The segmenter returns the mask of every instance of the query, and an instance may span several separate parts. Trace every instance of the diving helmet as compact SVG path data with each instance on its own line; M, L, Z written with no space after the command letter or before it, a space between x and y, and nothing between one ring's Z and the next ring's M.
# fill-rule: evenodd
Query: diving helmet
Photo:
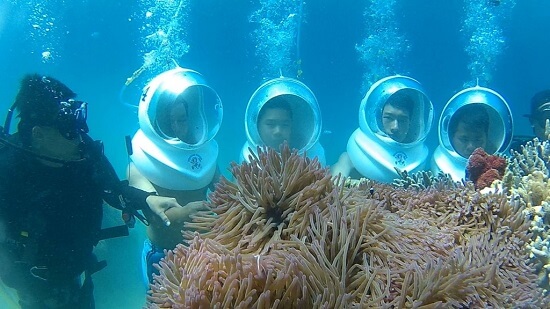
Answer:
M359 111L359 123L360 129L364 132L372 132L376 138L385 143L390 144L399 143L403 147L411 146L424 141L430 131L433 120L433 106L420 83L414 79L406 76L397 75L384 78L373 84L365 96L361 103ZM389 105L393 105L407 112L408 116L408 130L404 139L398 141L391 137L391 133L384 129L384 109Z
M211 87L207 85L202 75L195 71L178 67L163 73L154 78L144 89L142 94L138 112L140 128L149 139L159 140L178 148L188 149L201 146L214 138L220 128L223 112L221 100L218 95ZM185 111L186 119L174 119L173 110L181 105ZM178 136L176 127L180 121L186 121L187 131L185 136Z
M434 153L433 166L434 171L441 171L451 175L453 179L457 181L465 177L465 170L468 158L461 155L453 144L453 129L458 121L458 116L468 109L467 113L469 118L475 117L480 118L483 122L487 124L486 133L486 145L483 149L489 154L504 153L511 144L513 131L513 120L511 111L506 101L500 94L493 90L485 87L476 86L462 90L454 95L446 104L440 117L438 130L439 136L439 145ZM476 130L481 130L481 128L476 128Z
M222 103L217 93L207 85L202 75L195 71L178 67L160 74L150 81L143 91L140 101L138 112L140 128L132 140L133 153L131 158L140 173L155 184L168 189L177 190L193 190L205 187L211 182L217 169L218 146L214 138L218 131L221 124L223 112Z
M384 182L390 182L399 176L396 169L411 172L423 170L429 152L423 142L429 133L433 119L433 106L419 82L407 76L396 75L384 78L373 84L364 97L359 108L359 127L351 136L348 141L347 152L356 170L365 177ZM399 139L390 124L386 126L385 122L396 123L400 126Z

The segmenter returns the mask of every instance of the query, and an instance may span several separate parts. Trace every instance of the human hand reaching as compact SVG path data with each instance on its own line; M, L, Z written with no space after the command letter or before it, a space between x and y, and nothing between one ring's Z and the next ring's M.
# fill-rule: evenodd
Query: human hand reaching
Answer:
M165 212L172 208L179 208L183 207L177 202L175 198L166 197L160 196L152 195L147 197L146 201L149 207L152 212L159 216L166 226L170 226L171 222Z

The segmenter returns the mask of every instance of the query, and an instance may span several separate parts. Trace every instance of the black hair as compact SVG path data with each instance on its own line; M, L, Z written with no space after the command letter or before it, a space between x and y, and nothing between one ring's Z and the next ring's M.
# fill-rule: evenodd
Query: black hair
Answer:
M488 133L489 129L489 114L483 104L468 104L458 109L452 116L450 120L448 133L451 137L454 135L458 127L459 123L463 123L468 129L475 130L483 130L483 132Z
M38 125L51 125L55 123L60 106L60 102L75 98L76 94L64 84L58 80L51 77L44 76L37 74L29 74L22 79L19 91L17 95L13 106L18 112L18 116L20 119L18 126L18 132L21 142L26 146L30 145L32 128Z
M259 112L258 117L258 121L260 121L264 115L267 110L272 109L282 109L288 112L291 119L293 118L293 116L292 109L290 104L285 97L285 95L280 95L273 98L272 98L263 105Z
M404 91L397 91L397 92L390 96L390 97L384 106L389 105L404 111L408 112L409 116L412 116L414 106L414 102L410 96Z

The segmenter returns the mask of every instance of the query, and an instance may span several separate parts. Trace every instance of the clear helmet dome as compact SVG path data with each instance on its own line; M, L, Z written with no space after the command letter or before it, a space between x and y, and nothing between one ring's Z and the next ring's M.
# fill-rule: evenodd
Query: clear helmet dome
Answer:
M420 83L414 79L406 76L395 75L384 78L373 84L366 94L361 103L359 111L359 122L360 130L367 135L372 135L382 143L395 146L404 147L412 147L424 141L430 131L433 119L433 106Z
M468 158L461 145L470 142L484 143L484 149L488 154L502 153L506 151L512 141L513 126L512 113L507 103L503 97L495 91L491 89L478 86L474 86L463 90L454 95L448 102L443 109L438 128L439 134L440 146L452 156L459 158ZM458 131L463 133L462 126L467 129L467 125L475 130L469 130L472 134L463 136L457 135L453 140L453 134ZM479 140L479 132L486 132L486 140Z
M223 115L222 103L217 93L207 85L202 75L195 71L178 67L158 75L144 87L140 102L138 113L140 128L149 139L156 142L164 142L174 147L184 149L193 149L201 146L214 138L220 127Z
M252 147L263 146L270 146L278 150L278 146L283 140L287 140L291 148L297 149L301 153L308 150L319 140L322 124L319 105L312 91L304 84L296 79L281 77L265 82L255 91L249 100L245 116L245 129L248 142ZM270 127L280 126L285 133L270 133Z

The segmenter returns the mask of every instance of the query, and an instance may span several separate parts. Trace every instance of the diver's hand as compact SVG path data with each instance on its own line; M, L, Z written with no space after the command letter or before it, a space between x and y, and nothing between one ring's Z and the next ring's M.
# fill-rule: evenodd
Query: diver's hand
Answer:
M176 200L175 198L166 197L153 195L147 197L146 201L151 211L155 213L156 215L160 217L166 226L170 226L171 223L165 212L169 209L176 207L182 207Z
M170 228L179 229L185 228L186 223L192 223L195 217L205 213L212 212L205 201L195 201L184 205L183 207L174 208L168 209L165 213L169 218L171 222Z

